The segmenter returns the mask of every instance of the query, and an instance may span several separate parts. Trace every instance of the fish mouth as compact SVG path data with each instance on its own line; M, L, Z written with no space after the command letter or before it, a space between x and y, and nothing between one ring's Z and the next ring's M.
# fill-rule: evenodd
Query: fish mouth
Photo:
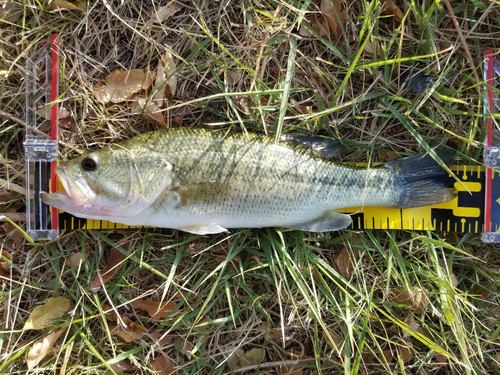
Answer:
M75 206L80 206L87 207L91 205L93 200L96 195L94 191L85 180L71 175L67 170L66 165L56 167L55 171L64 187L65 192L63 193L72 201Z

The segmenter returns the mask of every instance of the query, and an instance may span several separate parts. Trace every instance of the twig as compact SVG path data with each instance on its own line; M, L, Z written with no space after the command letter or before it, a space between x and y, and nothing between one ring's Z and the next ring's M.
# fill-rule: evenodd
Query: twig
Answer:
M0 116L4 117L24 127L25 128L30 130L39 135L40 135L44 136L48 138L48 135L41 131L28 125L27 123L20 119L2 110L0 110Z

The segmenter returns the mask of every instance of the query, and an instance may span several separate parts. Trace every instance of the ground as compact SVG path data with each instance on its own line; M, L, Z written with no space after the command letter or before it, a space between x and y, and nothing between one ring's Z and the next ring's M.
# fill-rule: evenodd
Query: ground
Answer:
M20 225L3 222L0 306L0 373L53 373L141 373L214 374L237 373L268 374L370 374L381 373L426 374L462 373L473 374L500 373L499 320L500 246L483 244L478 234L372 230L315 234L279 229L233 230L228 234L201 236L169 230L150 229L106 230L64 230L56 241L32 244L22 235L26 180L23 145L25 126L25 61L56 31L61 41L60 103L66 111L60 124L60 158L64 160L147 131L167 126L201 126L274 135L286 132L338 137L349 147L339 160L353 162L381 162L439 147L457 150L461 164L480 165L484 134L482 69L485 49L498 49L500 7L496 1L463 0L429 1L252 1L138 1L54 2L74 10L55 10L52 2L6 1L17 6L20 16L0 25L0 144L1 158L0 211ZM157 69L159 58L169 51L176 66L177 87L162 110L165 126L132 110L133 97L112 104L96 100L95 90L114 70ZM70 303L56 319L36 329L23 329L36 307L48 303L48 311L56 311L51 301ZM410 68L434 79L420 93L404 86L404 72ZM102 285L98 275L115 262L117 272ZM37 346L45 349L44 356L34 351ZM138 300L155 309L140 308ZM137 94L150 97L150 89Z

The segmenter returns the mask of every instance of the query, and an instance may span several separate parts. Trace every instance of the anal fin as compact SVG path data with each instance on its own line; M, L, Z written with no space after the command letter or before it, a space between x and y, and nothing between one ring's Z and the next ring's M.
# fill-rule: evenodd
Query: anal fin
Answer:
M202 235L211 234L215 234L224 232L228 232L229 231L225 228L215 224L203 224L199 225L191 225L178 228L180 230L191 233L196 234Z
M351 216L349 215L337 212L327 212L315 219L305 222L296 224L292 226L289 226L290 228L304 231L317 232L322 232L333 231L343 229L349 226L352 222Z

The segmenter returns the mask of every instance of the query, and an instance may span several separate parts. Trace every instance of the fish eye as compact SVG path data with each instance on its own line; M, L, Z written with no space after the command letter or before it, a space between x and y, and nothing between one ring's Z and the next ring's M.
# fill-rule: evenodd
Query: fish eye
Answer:
M86 156L88 157L83 158L81 162L81 166L83 170L88 171L92 171L96 169L98 165L98 163L96 159L90 156Z

